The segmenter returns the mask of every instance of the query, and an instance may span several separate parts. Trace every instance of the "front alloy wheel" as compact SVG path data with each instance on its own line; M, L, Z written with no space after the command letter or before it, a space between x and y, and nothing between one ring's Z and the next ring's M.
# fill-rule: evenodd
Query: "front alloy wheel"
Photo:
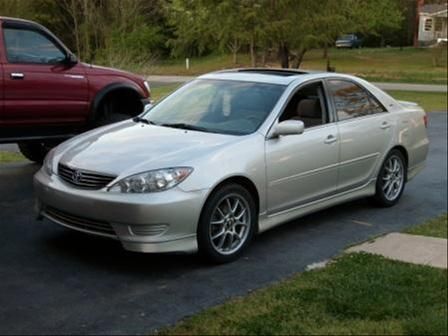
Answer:
M380 171L377 181L375 198L378 204L382 206L389 207L395 205L399 200L403 192L406 180L406 166L404 158L401 152L397 150L393 150L387 157Z
M256 217L255 210L255 205L252 197L246 189L235 184L225 186L212 194L204 208L198 228L198 242L200 251L205 257L211 261L219 263L229 262L236 259L242 252L249 243L253 235Z

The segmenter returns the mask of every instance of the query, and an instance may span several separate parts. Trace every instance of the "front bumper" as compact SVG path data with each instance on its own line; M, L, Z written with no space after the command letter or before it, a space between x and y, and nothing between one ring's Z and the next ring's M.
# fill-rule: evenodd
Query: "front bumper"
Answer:
M202 207L208 194L207 190L186 192L177 187L163 192L143 194L130 194L112 193L105 190L94 191L77 189L67 185L56 175L50 176L41 170L34 176L34 186L36 197L36 210L39 217L44 217L54 222L69 228L96 235L118 239L126 250L138 252L187 252L197 250L197 241L196 237L197 225Z
M349 42L338 42L334 45L338 48L352 48L354 46L353 43Z

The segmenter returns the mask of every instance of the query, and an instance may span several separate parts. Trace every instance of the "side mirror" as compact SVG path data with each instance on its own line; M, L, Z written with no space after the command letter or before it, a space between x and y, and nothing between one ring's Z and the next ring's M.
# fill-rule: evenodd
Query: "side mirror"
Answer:
M68 53L63 63L67 65L74 65L78 63L78 59L77 59L76 55L75 55L71 53Z
M303 133L305 129L305 126L303 122L299 120L286 120L281 122L276 125L271 133L271 134L270 138L274 138L280 136L294 135L298 135Z

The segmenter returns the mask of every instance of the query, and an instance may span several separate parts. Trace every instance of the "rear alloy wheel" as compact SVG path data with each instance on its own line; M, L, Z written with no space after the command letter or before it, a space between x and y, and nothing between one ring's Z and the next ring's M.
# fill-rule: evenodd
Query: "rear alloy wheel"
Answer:
M407 171L405 160L401 152L397 150L392 150L386 158L377 178L375 200L380 206L387 207L395 205L399 200L403 192L407 176Z
M29 160L37 163L42 164L43 161L50 148L43 143L37 142L27 142L23 143L19 143L18 146L22 155L26 157Z
M209 260L216 263L224 263L232 261L238 258L251 241L256 223L256 214L255 205L252 197L248 191L240 185L233 184L225 186L214 193L209 199L205 205L198 229L198 241L200 253Z

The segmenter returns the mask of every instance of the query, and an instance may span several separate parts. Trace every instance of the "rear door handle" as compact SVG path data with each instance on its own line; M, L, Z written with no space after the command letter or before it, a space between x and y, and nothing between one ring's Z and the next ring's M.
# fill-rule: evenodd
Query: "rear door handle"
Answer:
M25 77L23 73L11 73L10 75L11 79L24 79L24 77Z
M384 121L381 125L381 129L387 129L391 127L391 125L386 121Z
M325 144L329 144L333 143L337 141L337 137L333 135L328 135L324 142Z

